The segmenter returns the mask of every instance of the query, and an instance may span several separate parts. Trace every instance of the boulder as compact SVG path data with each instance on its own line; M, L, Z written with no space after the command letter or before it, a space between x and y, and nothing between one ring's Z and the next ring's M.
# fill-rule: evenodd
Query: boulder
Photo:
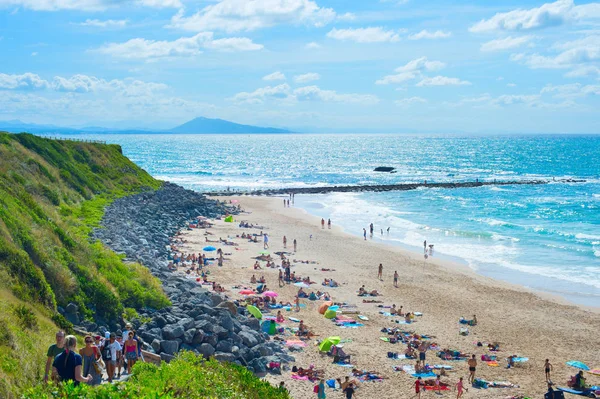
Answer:
M171 340L162 340L164 341L160 341L160 347L161 351L166 353L172 355L176 354L179 348L179 344L177 341Z
M187 344L192 344L197 330L194 328L192 328L184 332L183 341Z
M205 334L204 333L202 330L196 330L196 331L192 340L191 344L194 345L198 345L202 343L204 339Z
M155 353L160 353L161 346L160 344L160 340L156 339L154 339L151 344L151 346Z
M242 340L243 344L247 347L251 348L257 345L258 341L254 335L247 331L243 331L238 334L238 335Z
M68 313L74 313L78 312L78 306L74 303L70 302L65 308L65 312Z
M214 358L219 361L224 362L234 362L236 359L235 355L231 353L220 352L216 352L214 355Z
M180 320L178 324L180 324L184 329L185 330L192 329L190 328L194 327L195 323L194 319L190 318L185 318L181 320Z
M215 348L211 345L207 343L202 343L198 349L198 352L204 356L206 358L210 357L211 356L215 353Z
M234 347L233 342L230 338L225 340L219 341L216 347L216 351L231 353Z
M217 305L217 308L223 308L228 310L233 316L237 315L237 307L233 302L229 301L223 301Z
M184 334L184 330L183 326L179 325L166 325L162 330L162 335L164 339L169 340L173 340L177 338L182 337Z

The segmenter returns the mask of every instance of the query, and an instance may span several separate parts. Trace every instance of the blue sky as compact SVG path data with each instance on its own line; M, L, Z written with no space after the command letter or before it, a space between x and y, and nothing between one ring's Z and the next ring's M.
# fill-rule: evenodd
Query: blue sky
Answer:
M599 133L600 125L600 3L569 0L551 2L531 1L299 0L0 0L0 120L18 119L28 122L75 126L91 125L156 128L175 126L197 116L218 117L242 123L294 128L397 129L424 131Z

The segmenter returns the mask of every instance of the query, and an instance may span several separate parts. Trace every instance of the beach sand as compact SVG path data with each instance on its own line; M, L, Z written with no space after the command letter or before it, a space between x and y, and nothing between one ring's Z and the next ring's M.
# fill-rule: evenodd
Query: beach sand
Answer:
M387 351L403 353L406 345L385 343L378 338L387 335L379 331L384 327L398 327L421 334L432 335L441 348L449 348L476 355L478 362L476 376L491 381L509 381L521 388L490 388L486 390L470 388L465 398L502 398L520 394L535 398L542 397L547 390L543 367L546 357L553 363L552 381L563 387L569 377L578 371L565 365L566 360L579 360L594 368L600 368L600 315L597 311L574 306L530 292L525 289L480 276L463 266L431 257L425 261L423 255L348 234L336 227L321 229L320 220L300 209L283 207L281 198L233 197L246 212L235 216L236 223L215 222L210 239L230 237L260 230L239 228L238 221L243 220L263 226L270 239L270 252L283 251L282 237L287 236L287 251L292 252L294 238L298 243L298 250L290 259L315 261L319 264L291 263L297 275L316 281L307 291L328 291L336 302L346 302L358 305L359 313L369 318L361 328L341 329L318 313L317 308L323 302L301 299L306 306L299 313L283 311L287 327L297 327L296 323L286 320L288 316L299 318L317 335L302 352L294 352L297 366L307 367L312 364L325 371L326 378L343 378L352 370L331 363L333 358L320 354L315 344L316 339L337 336L352 340L343 346L356 368L372 371L384 377L384 382L361 382L356 398L405 398L414 396L414 378L405 373L392 371L394 365L415 364L415 360L394 360L387 357ZM280 294L278 300L293 302L297 289L292 285L278 288L278 269L253 270L254 259L263 248L263 242L252 243L240 238L229 238L240 246L213 245L229 253L223 267L210 266L210 279L222 284L231 299L242 299L232 285L251 287L250 276L265 275L268 288ZM378 304L363 303L357 292L363 284L370 290L377 290L384 295L372 299L382 300L384 305L395 304L407 311L424 313L409 325L400 325L392 322L400 317L387 317L379 314ZM312 382L291 380L289 371L284 371L281 376L269 375L265 377L275 385L284 380L293 398L315 398ZM427 364L449 364L455 368L441 379L454 386L461 376L467 387L468 367L465 361L441 361L431 349L427 354ZM182 246L182 252L200 252L206 244L203 228L184 232L187 243ZM478 326L469 327L470 336L459 336L461 315L470 320L475 313L478 320ZM529 362L510 369L505 369L508 355L528 356ZM492 367L480 361L481 354L498 355L500 367ZM476 347L476 341L500 343L500 352L488 352L486 347ZM333 278L342 285L338 288L327 288L320 285L324 278ZM588 383L600 384L600 377L585 373ZM393 274L396 269L399 274L399 288L393 287ZM383 263L383 282L377 278L378 263ZM344 396L328 388L326 396L334 398ZM445 391L442 397L455 397L457 393ZM439 396L431 392L425 392L424 397ZM321 268L336 269L324 273Z

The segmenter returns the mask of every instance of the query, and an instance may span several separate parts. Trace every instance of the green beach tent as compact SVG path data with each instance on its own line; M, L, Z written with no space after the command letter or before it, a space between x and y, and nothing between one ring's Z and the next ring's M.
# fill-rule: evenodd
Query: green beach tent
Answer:
M330 348L334 345L338 345L341 340L342 339L338 336L334 336L330 337L326 338L328 339L323 340L319 346L319 350L322 352L326 352L330 350Z
M329 309L324 313L324 317L328 319L332 319L336 317L336 311L331 309Z
M247 305L247 309L251 315L260 320L263 316L260 310L256 307L252 305Z
M266 333L270 335L275 335L277 331L277 327L275 322L271 320L264 320L261 325L261 330Z
M229 223L233 223L234 219L233 221L233 217L234 216L231 215L227 216L224 220L224 221Z

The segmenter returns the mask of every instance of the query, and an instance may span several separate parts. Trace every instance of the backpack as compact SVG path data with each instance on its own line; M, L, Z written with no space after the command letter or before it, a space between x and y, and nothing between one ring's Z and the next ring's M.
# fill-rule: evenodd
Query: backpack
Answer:
M101 356L104 361L111 361L112 359L112 355L110 345L105 343L103 347L102 346Z
M315 385L313 389L313 392L318 394L319 392L319 386L317 385Z

